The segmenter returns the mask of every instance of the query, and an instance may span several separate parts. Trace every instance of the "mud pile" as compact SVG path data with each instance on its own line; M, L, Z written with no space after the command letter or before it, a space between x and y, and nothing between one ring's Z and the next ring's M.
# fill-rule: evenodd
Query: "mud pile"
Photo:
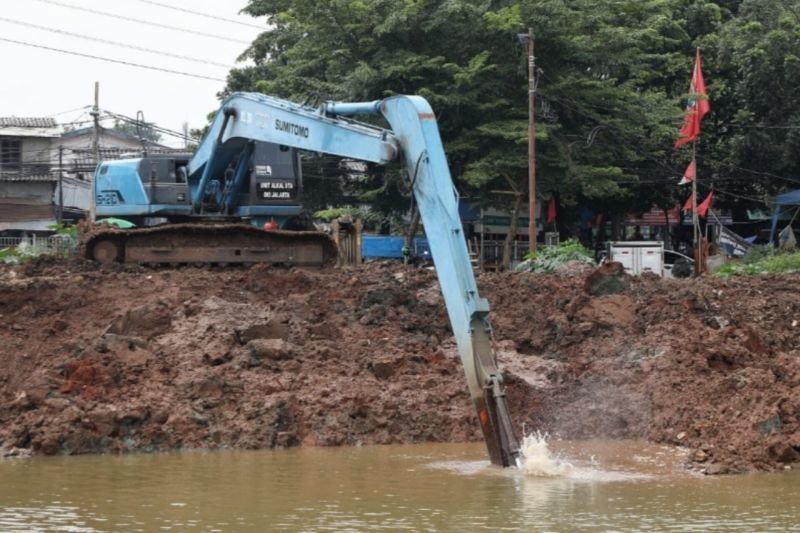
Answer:
M374 263L355 270L303 271L264 267L217 269L186 268L162 270L127 266L99 269L90 263L39 263L0 269L0 448L6 455L146 451L199 448L236 448L474 440L481 439L433 272ZM800 459L800 341L798 335L800 276L734 280L663 281L658 279L603 281L597 297L587 292L582 275L483 274L478 282L491 303L499 358L505 370L514 421L566 438L600 437L638 438L690 447L693 464L712 473L784 467Z
M508 374L512 412L529 427L540 427L565 438L637 438L689 448L693 467L711 474L787 468L800 460L800 299L800 275L723 280L714 277L690 280L633 279L608 276L600 284L528 274L482 276L482 288L493 298L495 337L500 340L499 356ZM588 288L611 287L613 294L590 296Z

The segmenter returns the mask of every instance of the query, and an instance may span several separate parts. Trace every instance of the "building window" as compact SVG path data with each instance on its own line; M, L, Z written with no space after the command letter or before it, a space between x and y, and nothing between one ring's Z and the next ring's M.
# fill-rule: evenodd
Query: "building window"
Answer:
M0 139L0 172L20 172L21 168L21 141L16 139Z

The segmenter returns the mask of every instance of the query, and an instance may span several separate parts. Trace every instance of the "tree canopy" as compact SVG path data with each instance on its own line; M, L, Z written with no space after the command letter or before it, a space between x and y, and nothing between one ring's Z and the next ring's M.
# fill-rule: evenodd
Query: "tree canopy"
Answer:
M527 89L525 49L516 36L531 27L535 35L537 74L537 169L540 198L556 195L566 211L587 205L599 212L622 214L675 205L689 193L676 185L690 156L688 149L677 151L673 147L682 118L696 48L701 48L712 111L703 124L698 163L702 187L714 186L720 202L733 207L753 206L798 180L800 59L800 2L791 0L518 0L250 0L244 12L268 18L271 30L262 33L242 55L254 63L230 72L226 91L254 90L298 101L371 100L400 93L424 95L436 111L451 170L460 190L478 204L511 206L513 198L497 191L524 192L527 173ZM346 199L365 198L387 213L407 209L400 177L390 169L380 174L370 173L341 187L329 183L320 199L330 202L335 188Z

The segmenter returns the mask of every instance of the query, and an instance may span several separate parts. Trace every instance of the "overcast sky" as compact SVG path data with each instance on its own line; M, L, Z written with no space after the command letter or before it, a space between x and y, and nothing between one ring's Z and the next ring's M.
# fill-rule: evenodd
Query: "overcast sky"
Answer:
M228 71L226 67L194 62L83 39L9 22L8 19L86 36L200 59L224 65L234 65L237 57L258 34L260 29L172 10L151 4L149 0L4 0L0 14L0 39L8 39L225 80ZM218 107L216 95L224 86L224 81L201 79L117 64L40 49L0 40L0 61L4 70L0 85L0 116L52 116L63 123L89 119L87 113L75 109L92 104L94 81L100 81L100 108L133 117L142 109L146 120L179 132L186 121L191 128L205 125L206 114ZM265 20L238 14L247 0L151 0L156 3L174 6L265 27ZM234 42L107 17L54 4L70 5L243 41Z

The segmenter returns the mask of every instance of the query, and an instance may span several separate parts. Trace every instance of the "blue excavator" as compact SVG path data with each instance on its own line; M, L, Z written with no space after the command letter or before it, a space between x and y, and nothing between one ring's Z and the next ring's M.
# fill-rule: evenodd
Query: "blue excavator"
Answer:
M331 237L302 223L302 177L299 153L305 151L382 164L399 161L404 165L421 217L471 395L492 464L517 467L523 459L507 408L505 389L492 346L488 301L479 295L458 210L458 196L451 178L434 113L426 100L418 96L397 96L378 101L349 103L327 102L316 109L257 93L234 93L225 100L193 156L157 155L103 162L96 169L94 190L97 219L124 219L128 229L103 224L94 228L84 243L87 257L99 262L170 263L266 263L316 267L327 265L337 256ZM355 116L383 116L388 129L356 121Z

